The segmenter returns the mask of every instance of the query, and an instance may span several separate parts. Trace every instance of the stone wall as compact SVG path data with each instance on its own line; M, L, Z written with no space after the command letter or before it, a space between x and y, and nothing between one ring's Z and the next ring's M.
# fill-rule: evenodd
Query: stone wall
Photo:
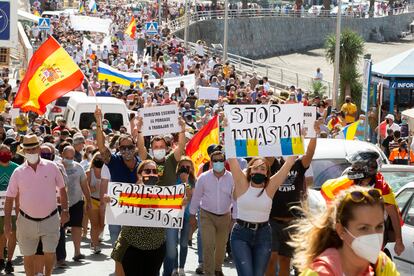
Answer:
M336 26L336 18L307 18L285 17L263 17L261 18L235 18L229 19L229 52L235 54L255 59L271 57L277 55L322 47L328 34L335 32ZM376 18L343 18L342 23L343 28L348 27L362 35L365 40L378 42L387 41L394 41L398 40L401 33L409 30L409 25L414 19L414 13L406 13L406 14ZM223 43L224 20L220 19L212 19L195 23L190 26L189 39L194 42L200 39L206 41L209 46L212 43ZM185 31L181 30L175 33L182 38Z

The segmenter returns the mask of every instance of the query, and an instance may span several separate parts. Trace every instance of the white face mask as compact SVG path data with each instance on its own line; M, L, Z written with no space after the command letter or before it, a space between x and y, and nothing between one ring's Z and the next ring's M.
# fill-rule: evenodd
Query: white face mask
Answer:
M355 254L364 259L368 261L372 264L376 263L383 244L383 233L378 234L374 234L364 235L357 237L354 236L349 230L345 228L345 229L354 239L352 242L351 247Z
M39 160L39 154L30 154L26 153L25 156L26 159L28 163L32 164L36 164Z
M164 158L166 154L166 150L164 149L155 149L157 150L153 150L154 157L156 160L160 160L164 159Z

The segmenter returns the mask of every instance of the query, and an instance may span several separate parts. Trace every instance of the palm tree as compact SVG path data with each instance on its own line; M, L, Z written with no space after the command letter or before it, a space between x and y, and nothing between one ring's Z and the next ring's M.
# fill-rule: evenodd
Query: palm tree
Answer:
M345 29L341 34L340 43L340 61L339 65L340 83L340 89L341 93L338 99L341 103L344 101L345 95L350 95L356 103L362 91L362 86L359 78L360 76L358 72L357 65L364 52L364 40L359 34L349 29ZM335 50L336 38L335 34L332 34L327 37L325 44L325 54L328 61L333 64L335 60Z

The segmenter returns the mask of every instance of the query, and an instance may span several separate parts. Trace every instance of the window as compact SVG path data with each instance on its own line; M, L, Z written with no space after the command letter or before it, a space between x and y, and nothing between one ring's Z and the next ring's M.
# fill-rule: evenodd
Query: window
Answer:
M0 48L0 65L8 65L9 63L9 49L7 48Z
M55 106L66 107L70 98L71 97L67 97L63 96L63 97L58 98L55 103Z
M407 225L414 226L414 200L412 200L407 208L405 218L405 220L404 220ZM411 193L412 195L412 190Z
M396 199L397 203L400 210L404 210L403 209L407 204L407 203L413 195L414 191L413 189L407 189L403 191L396 197Z
M123 122L123 118L122 114L118 113L105 113L104 115L104 119L106 119L109 121L110 125L113 130L119 130L121 126L125 125L124 124Z
M412 172L396 171L381 171L381 172L384 177L386 181L391 187L394 192L398 191L398 190L406 184L410 182L414 182L414 175Z
M94 113L81 113L80 116L79 125L79 129L90 129L90 127L93 122L95 122Z
M320 159L318 160L313 160L311 165L313 173L313 189L319 189L325 181L341 176L343 171L351 165L344 159Z

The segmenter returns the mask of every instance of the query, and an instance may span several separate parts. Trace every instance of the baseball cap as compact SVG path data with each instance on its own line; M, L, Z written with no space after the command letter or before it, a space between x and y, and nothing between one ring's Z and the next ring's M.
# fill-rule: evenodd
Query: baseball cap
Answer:
M393 121L395 120L394 115L390 114L386 115L385 119L389 119Z
M210 155L214 152L218 151L222 151L222 147L221 145L214 144L210 145L207 149L208 156L209 155Z

